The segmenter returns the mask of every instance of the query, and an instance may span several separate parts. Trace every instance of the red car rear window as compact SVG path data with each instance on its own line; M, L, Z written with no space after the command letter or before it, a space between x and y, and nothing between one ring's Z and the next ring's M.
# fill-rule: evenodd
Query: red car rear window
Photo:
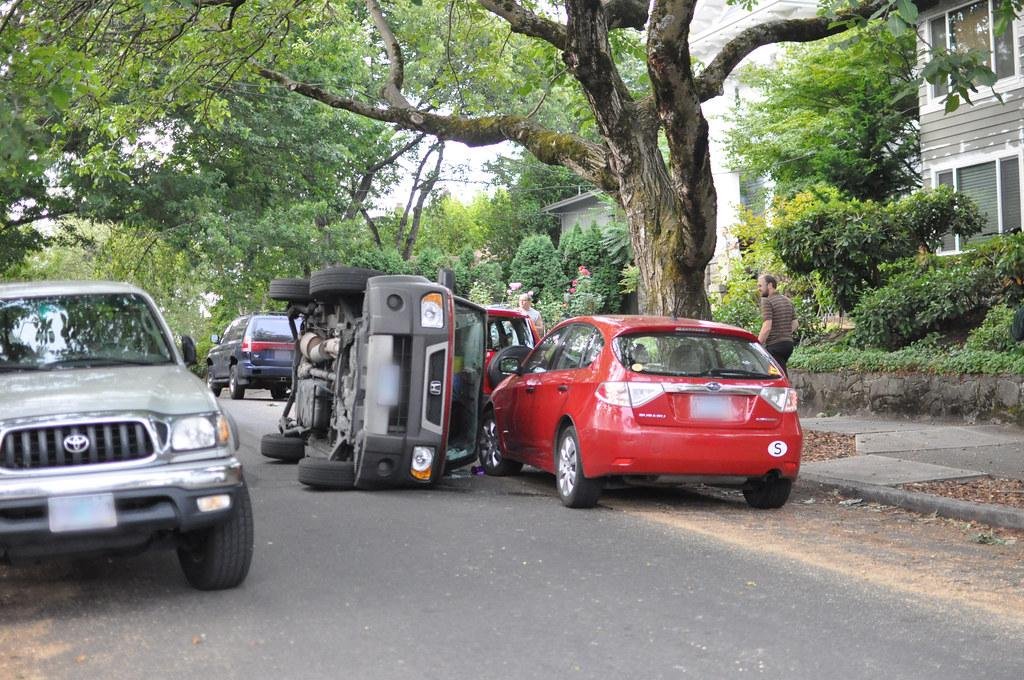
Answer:
M756 343L737 337L708 333L646 333L617 336L614 345L615 354L621 363L632 371L663 375L768 378L778 377L778 372L772 364L766 352Z

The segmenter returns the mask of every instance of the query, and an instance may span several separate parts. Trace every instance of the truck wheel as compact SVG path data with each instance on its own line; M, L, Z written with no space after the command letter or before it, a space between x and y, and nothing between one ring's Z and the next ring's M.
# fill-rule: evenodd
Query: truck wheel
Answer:
M309 294L316 299L332 299L364 293L368 279L382 274L382 272L370 269L339 266L334 266L322 269L312 274L309 283Z
M302 438L286 436L278 433L273 433L262 436L260 450L262 455L268 458L289 462L297 462L305 457L305 444Z
M784 478L768 479L753 488L743 490L744 498L750 507L758 509L774 509L781 508L788 500L792 486L792 480Z
M312 300L310 293L308 279L290 278L283 278L281 279L272 279L269 285L269 297L274 300L292 303L306 303Z
M481 423L478 438L478 454L480 463L486 473L491 476L504 476L513 475L519 472L524 465L520 462L508 459L502 455L498 439L493 411L488 411L484 416Z
M286 397L288 392L288 388L283 386L276 386L270 388L271 397L275 400L281 400Z
M341 490L354 489L355 479L355 470L353 461L333 461L325 459L307 457L300 460L298 466L298 481L313 488Z
M246 388L238 383L237 370L237 366L231 366L229 373L229 381L228 386L231 399L235 400L239 400L244 398Z
M238 585L246 578L251 562L254 544L253 522L250 497L245 483L233 497L235 505L227 521L211 528L185 534L177 551L180 565L189 584L198 590L216 590L232 588Z

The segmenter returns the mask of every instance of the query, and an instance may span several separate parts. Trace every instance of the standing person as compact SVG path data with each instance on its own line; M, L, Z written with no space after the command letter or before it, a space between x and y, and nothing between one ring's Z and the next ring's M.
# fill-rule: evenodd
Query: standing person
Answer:
M544 326L541 314L532 304L532 295L529 291L519 295L519 306L520 310L527 314L533 323L539 335L544 335Z
M759 277L757 286L761 299L762 325L757 339L778 362L785 373L788 360L794 349L794 334L798 326L794 305L788 298L776 291L777 279L769 274L764 274Z

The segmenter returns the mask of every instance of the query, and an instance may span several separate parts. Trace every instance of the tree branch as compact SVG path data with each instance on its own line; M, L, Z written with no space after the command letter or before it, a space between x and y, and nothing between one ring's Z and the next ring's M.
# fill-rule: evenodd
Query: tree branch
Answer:
M401 91L404 81L404 59L399 43L385 17L377 0L365 0L366 6L383 41L389 60L389 72L386 84L382 87L381 94L384 100L394 107L401 108L411 108L410 104Z
M335 108L348 111L378 121L392 124L402 129L427 133L440 139L458 141L472 147L487 146L510 140L527 149L540 161L550 165L563 165L606 191L618 191L618 184L609 167L605 148L575 135L549 130L521 116L488 116L475 118L443 115L403 108L388 107L382 108L331 93L319 86L293 80L282 73L257 66L257 71L262 77L279 84L289 91L296 92Z
M868 18L889 4L888 0L873 0L850 11L840 13L836 18L820 17L766 22L746 29L728 43L723 48L696 80L699 96L702 102L722 94L725 80L742 59L761 46L781 42L810 42L847 31L851 26L842 19Z
M489 11L505 20L509 25L512 31L527 36L542 39L560 50L564 50L567 44L565 27L557 22L541 17L512 0L478 0L479 4Z

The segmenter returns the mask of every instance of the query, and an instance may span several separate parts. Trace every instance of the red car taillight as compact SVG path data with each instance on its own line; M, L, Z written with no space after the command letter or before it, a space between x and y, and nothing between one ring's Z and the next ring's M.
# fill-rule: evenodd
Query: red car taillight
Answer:
M798 405L798 397L796 389L785 387L765 387L761 389L760 397L778 411L784 413L796 412Z
M665 392L660 383L637 382L624 382L608 381L600 384L595 392L598 399L611 405L623 407L638 407L651 401Z

